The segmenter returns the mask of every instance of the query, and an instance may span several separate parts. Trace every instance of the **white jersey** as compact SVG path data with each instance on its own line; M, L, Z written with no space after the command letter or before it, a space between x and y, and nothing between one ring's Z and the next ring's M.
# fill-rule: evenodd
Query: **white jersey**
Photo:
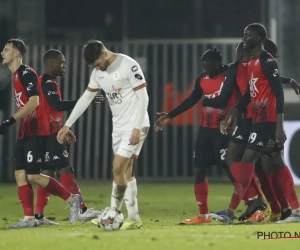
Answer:
M123 54L118 54L114 62L107 67L106 71L104 71L93 69L88 87L92 92L96 89L103 89L106 94L111 110L113 118L113 126L114 130L124 130L132 128L133 125L136 120L137 116L138 98L134 92L146 86L145 78L139 64L133 59ZM147 111L144 116L142 127L150 127L149 117Z

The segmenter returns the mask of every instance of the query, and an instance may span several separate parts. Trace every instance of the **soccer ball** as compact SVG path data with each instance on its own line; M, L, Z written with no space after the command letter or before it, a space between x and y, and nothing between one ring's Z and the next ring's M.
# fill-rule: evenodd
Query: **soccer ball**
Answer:
M106 207L98 218L98 226L104 229L105 230L111 231L112 230L116 230L120 229L123 224L124 220L124 217L121 211L118 209L114 207Z

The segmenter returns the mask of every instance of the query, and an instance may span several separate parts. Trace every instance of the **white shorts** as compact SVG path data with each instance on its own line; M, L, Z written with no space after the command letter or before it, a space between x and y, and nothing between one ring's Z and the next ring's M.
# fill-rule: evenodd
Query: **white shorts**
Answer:
M112 135L112 144L114 155L118 155L122 156L126 158L133 158L137 159L149 131L149 127L145 127L141 129L141 133L140 142L136 145L129 145L132 132L132 129L124 131L118 132L120 131L114 131Z

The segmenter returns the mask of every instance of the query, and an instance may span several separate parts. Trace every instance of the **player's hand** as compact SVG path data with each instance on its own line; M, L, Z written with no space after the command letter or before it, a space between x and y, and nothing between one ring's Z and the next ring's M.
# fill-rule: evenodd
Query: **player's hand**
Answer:
M200 99L201 106L202 104L203 106L203 101L208 98L204 95L202 95Z
M3 121L1 125L0 126L0 135L3 135L8 128L16 122L17 121L13 118L15 117L11 117L10 119Z
M105 99L106 98L102 95L99 95L95 96L95 97L93 101L93 103L98 104L104 101Z
M69 130L65 138L66 138L66 141L70 144L74 144L76 141L76 137L72 131L70 130Z
M294 90L297 96L298 95L300 94L300 84L296 82L296 81L292 79L291 83L290 84L291 86Z
M278 127L276 130L276 144L277 142L278 146L282 146L285 142L287 138L284 130L282 127Z
M222 122L221 120L220 127L220 132L225 135L227 134L227 129L230 124L231 124L232 118L232 117L228 115Z
M60 144L63 144L65 138L69 131L69 127L65 126L63 126L59 131L57 135L57 139Z
M161 113L157 113L158 117L158 118L155 124L155 130L156 132L161 131L166 124L170 121L170 118L168 117L168 113L162 112Z
M134 128L132 132L130 140L129 139L130 145L137 145L139 143L141 135L141 130L136 128Z

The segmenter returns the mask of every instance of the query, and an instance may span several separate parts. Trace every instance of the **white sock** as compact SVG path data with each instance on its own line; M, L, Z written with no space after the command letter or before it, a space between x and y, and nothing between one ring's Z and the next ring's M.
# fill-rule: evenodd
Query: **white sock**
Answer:
M34 219L36 217L32 216L24 216L24 219L27 220Z
M119 209L120 211L122 206L123 200L123 198L117 198L120 197L120 194L118 194L118 190L117 186L118 186L114 181L112 187L111 203L111 207L115 207ZM125 194L121 194L122 197Z
M127 187L124 198L126 206L128 213L128 219L131 220L140 220L139 212L138 210L137 191L137 184L136 179L133 180L127 183Z
M292 209L292 214L300 215L300 208L298 208L293 210Z

